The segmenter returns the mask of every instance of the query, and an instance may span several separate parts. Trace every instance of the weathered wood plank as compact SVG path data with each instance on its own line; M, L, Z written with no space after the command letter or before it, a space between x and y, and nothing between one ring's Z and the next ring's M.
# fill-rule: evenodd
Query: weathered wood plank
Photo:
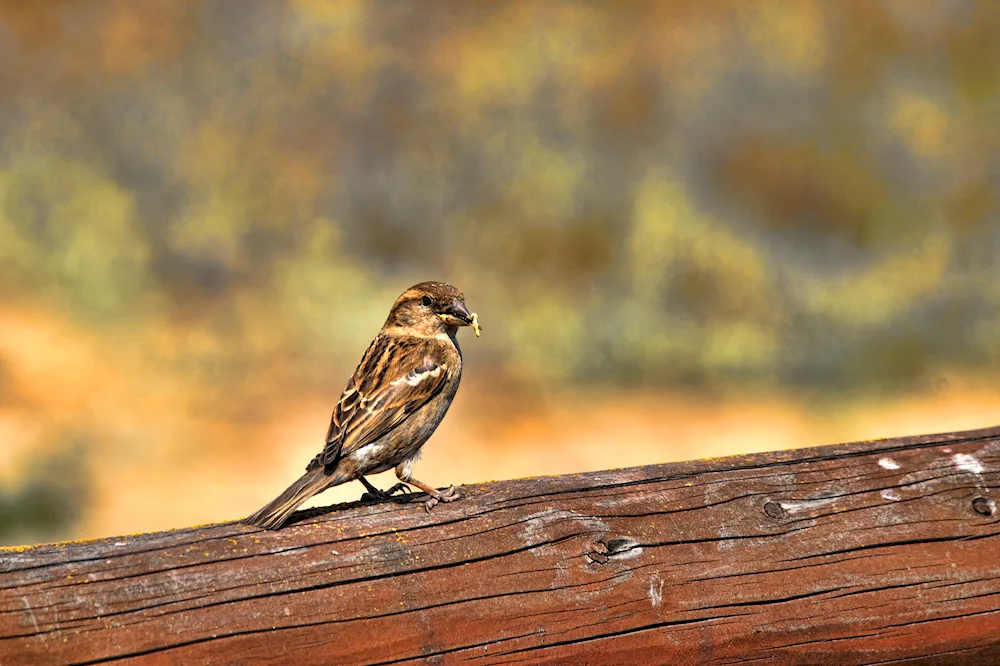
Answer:
M197 663L232 660L310 663L673 663L883 663L892 662L1000 664L1000 529L996 507L1000 470L1000 428L972 432L916 437L555 477L505 481L464 487L464 500L425 512L415 505L344 505L306 513L292 526L273 534L231 523L161 533L0 551L0 664L97 663L119 659L141 663Z

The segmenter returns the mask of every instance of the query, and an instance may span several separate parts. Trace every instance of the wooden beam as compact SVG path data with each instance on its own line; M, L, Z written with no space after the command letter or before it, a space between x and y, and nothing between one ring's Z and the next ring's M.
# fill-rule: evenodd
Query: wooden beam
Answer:
M46 663L92 664L126 658L137 663L198 663L254 660L297 663L620 663L736 663L841 664L894 662L1000 664L1000 525L996 505L1000 474L1000 427L972 432L923 436L561 476L495 482L463 487L463 500L425 512L418 504L343 505L301 513L293 525L272 534L233 522L159 533L0 551L0 662L5 666Z

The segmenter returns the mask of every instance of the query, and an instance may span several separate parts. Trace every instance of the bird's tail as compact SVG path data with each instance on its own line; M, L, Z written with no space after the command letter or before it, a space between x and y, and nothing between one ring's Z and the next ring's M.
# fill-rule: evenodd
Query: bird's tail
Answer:
M270 530L279 529L299 506L309 498L332 485L336 485L337 481L326 474L322 466L308 472L296 481L276 498L258 511L244 520L245 524L261 527Z

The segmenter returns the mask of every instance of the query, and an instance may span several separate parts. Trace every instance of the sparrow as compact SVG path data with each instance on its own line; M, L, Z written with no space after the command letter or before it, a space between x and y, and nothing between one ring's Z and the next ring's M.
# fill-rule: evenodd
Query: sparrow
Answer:
M458 390L462 372L462 355L456 338L459 327L471 325L479 336L478 316L469 313L461 290L444 282L423 282L410 287L396 299L385 322L352 375L333 412L324 447L307 465L305 474L271 502L243 521L247 524L268 529L279 529L303 502L326 489L358 479L367 489L364 498L399 499L393 494L414 485L431 497L424 503L427 512L439 502L450 502L460 498L453 485L443 492L412 477L412 467L422 447L442 421ZM364 477L394 468L399 482L387 491L379 490Z

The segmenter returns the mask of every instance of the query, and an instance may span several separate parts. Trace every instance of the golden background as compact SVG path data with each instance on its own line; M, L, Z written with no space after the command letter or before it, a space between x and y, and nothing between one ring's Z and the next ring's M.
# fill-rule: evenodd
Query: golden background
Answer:
M467 369L455 406L415 469L433 485L588 470L998 424L1000 412L1000 156L997 103L1000 92L1000 2L906 0L590 2L171 1L50 2L0 1L0 542L15 543L159 529L243 517L286 488L320 447L334 401L397 294L416 281L441 278L460 286L485 326L482 339L461 333ZM318 504L358 498L363 488L354 484L321 495Z

